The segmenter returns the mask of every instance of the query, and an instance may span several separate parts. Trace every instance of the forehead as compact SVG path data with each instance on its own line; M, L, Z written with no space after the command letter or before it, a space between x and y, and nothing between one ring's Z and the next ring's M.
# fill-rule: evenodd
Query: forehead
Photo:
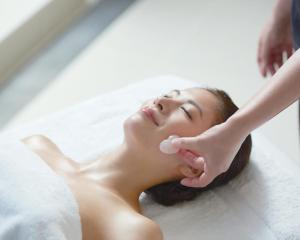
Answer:
M218 107L219 101L216 96L207 90L206 89L198 88L189 88L181 90L182 96L186 98L192 99L199 104L200 104L204 111L209 112L212 110L214 110L215 111Z

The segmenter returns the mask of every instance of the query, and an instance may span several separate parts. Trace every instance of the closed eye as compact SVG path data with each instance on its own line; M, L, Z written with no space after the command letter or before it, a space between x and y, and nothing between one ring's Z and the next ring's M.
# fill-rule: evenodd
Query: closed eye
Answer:
M192 120L191 114L183 107L180 108L183 110L190 120Z

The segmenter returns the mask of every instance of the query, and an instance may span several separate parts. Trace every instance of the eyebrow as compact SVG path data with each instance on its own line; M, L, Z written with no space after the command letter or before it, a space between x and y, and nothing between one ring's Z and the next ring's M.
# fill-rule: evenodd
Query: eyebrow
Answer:
M189 100L188 98L187 103L191 104L197 108L199 112L201 117L203 117L203 112L201 107L194 101L190 99ZM177 89L173 89L172 91L176 92L178 96L181 95L181 91Z

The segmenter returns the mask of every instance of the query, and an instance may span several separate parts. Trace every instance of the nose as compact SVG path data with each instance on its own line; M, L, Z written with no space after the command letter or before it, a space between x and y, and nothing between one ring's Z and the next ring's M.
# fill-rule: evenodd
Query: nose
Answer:
M176 100L177 99L162 96L157 98L156 98L153 103L159 110L162 114L166 114L170 112L175 109L181 104L180 101Z

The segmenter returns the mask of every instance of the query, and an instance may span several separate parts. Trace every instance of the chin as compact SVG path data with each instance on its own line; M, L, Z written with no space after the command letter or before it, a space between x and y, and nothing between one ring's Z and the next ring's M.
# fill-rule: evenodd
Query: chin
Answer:
M146 119L138 111L136 113L128 117L123 123L124 141L129 148L141 156L151 156L151 159L155 161L160 164L168 160L174 160L176 156L172 155L167 155L161 152L159 148L160 142L164 139L161 135L160 131L157 130L155 125L154 125Z

